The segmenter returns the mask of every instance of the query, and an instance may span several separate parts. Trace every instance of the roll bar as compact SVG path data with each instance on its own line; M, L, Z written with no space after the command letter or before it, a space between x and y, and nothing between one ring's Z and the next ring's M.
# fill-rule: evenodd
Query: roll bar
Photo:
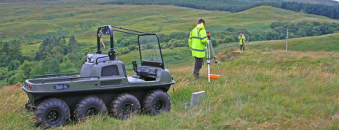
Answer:
M97 31L97 50L96 54L102 54L101 50L100 49L100 40L102 35L110 35L110 48L111 48L108 54L110 60L115 60L116 58L116 54L114 50L114 46L113 31L116 31L130 34L139 35L137 36L144 35L154 35L154 33L148 33L140 31L130 29L114 26L109 25L105 25L100 27L99 27ZM116 29L113 29L114 28Z

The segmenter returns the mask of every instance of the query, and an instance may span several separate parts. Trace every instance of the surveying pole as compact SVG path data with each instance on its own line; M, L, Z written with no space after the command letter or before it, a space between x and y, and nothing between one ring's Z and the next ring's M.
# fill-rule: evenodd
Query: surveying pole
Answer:
M242 39L242 48L241 49L243 53L245 47L243 46L245 46L244 39ZM243 34L242 35L246 34L245 33L245 26L243 26ZM244 37L245 37L245 36L244 35Z
M6 87L7 81L8 78L4 78L5 82L5 86L3 87Z
M217 60L214 50L213 46L210 40L210 33L207 29L206 33L208 38L208 44L206 45L207 49L206 48L207 57L208 73L208 83L210 83L211 76L213 78L220 78L220 69L219 69ZM216 75L210 74L210 63L211 57L210 59L211 54L211 50L212 52L213 58L215 62L217 65L217 70L218 68L219 75Z
M289 30L293 30L295 29L291 29L287 28L286 30L287 30L286 43L286 51L288 51L288 42L289 34Z
M243 34L245 34L245 26L243 26Z
M286 52L288 49L288 40L289 36L288 38L289 28L287 28L287 32L286 43Z
M209 50L210 42L210 33L207 29L206 33L208 38L207 50L206 48L207 58L208 72L208 83L210 83L210 51L209 53L210 49Z

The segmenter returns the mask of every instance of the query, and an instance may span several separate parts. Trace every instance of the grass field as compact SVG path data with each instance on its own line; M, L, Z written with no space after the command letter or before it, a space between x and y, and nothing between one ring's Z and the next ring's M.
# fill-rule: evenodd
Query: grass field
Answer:
M339 38L339 34L337 33L333 34L311 37L297 38L289 39L288 46L288 50L299 51L333 51L338 52L339 50L339 44L338 40ZM259 43L261 44L256 44L250 45L251 48L260 49L268 49L266 48L272 49L276 49L274 50L281 49L286 49L286 40L272 40L274 41L256 42L253 43Z
M250 49L243 53L236 51L232 51L221 53L218 56L226 56L232 53L237 53L237 56L230 60L223 61L220 65L222 75L221 79L213 80L209 85L205 78L198 81L194 80L191 75L193 68L188 60L185 65L168 67L172 74L176 82L174 93L172 90L174 86L170 89L169 94L172 100L172 107L171 112L156 116L138 115L126 121L121 121L111 117L103 118L93 118L83 123L73 123L57 129L225 129L229 128L234 129L243 129L247 128L260 129L337 129L339 125L338 121L332 120L332 116L337 112L339 108L338 92L339 52L300 52L292 51L286 52L282 50L258 50ZM14 86L6 87L0 90L0 102L1 106L0 112L1 122L0 129L34 129L32 122L33 113L25 110L23 105L27 100L27 96L21 89L21 85L19 84ZM206 91L206 99L199 106L186 108L183 104L189 101L191 93L202 90ZM206 77L207 71L205 64L201 72L203 77ZM212 72L217 72L214 63Z
M213 80L209 85L205 78L207 74L206 63L201 71L202 80L197 81L191 76L193 68L193 58L190 57L189 49L184 47L172 49L163 49L165 63L170 64L165 67L170 70L176 82L175 86L172 86L169 92L172 102L172 108L170 113L165 113L158 116L150 116L142 114L133 117L125 122L108 116L104 118L92 118L83 123L72 122L67 125L56 129L249 129L335 129L339 127L339 122L331 117L339 111L339 102L337 93L339 85L338 79L339 69L339 52L330 50L326 47L322 48L322 44L312 44L317 39L328 39L328 44L336 44L335 40L338 34L332 34L330 35L291 39L290 44L311 44L309 48L306 47L301 50L287 52L280 48L273 45L279 45L284 43L284 41L271 41L255 43L248 43L246 52L238 52L238 43L225 44L221 44L214 49L218 52L218 59L222 59L219 65L222 73L222 79ZM0 113L0 129L35 129L32 122L33 112L27 112L23 105L27 101L27 97L21 88L21 84L7 87L0 89L0 102L1 106ZM206 98L201 105L194 107L184 107L184 103L189 102L191 93L202 90L206 91ZM134 52L118 57L118 59L124 61L129 75L133 75L130 62L138 57L137 52ZM215 64L212 64L212 73L217 73ZM309 51L316 47L320 48L315 51ZM231 55L235 55L232 59L228 59Z

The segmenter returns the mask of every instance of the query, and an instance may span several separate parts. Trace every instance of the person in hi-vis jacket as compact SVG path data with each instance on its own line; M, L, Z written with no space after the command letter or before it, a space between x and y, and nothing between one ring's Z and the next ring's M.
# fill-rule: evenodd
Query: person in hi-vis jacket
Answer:
M189 47L190 47L192 52L192 56L195 57L195 65L193 73L193 76L197 79L199 79L199 72L202 67L203 61L203 59L205 56L206 45L208 44L208 40L205 28L205 21L202 19L201 18L198 22L197 26L190 32L189 41Z
M240 50L242 50L243 44L243 42L245 46L246 45L245 40L246 42L246 39L244 35L245 34L240 33L239 38L238 36L240 46ZM244 45L244 49L245 51L245 47Z

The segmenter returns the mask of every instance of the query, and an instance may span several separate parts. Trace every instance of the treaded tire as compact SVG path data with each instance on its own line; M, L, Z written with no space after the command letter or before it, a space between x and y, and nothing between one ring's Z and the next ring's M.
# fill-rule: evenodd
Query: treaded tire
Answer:
M138 114L140 112L141 108L140 104L137 98L132 95L128 94L122 94L118 96L117 97L112 103L111 106L111 115L119 119L120 119L124 120L129 118L132 115Z
M101 115L105 115L107 111L107 107L106 107L104 102L100 99L97 97L93 96L90 96L86 97L82 100L76 105L75 114L75 120L78 121L85 121L87 118L89 116L101 114Z
M165 112L170 111L171 107L171 100L168 94L160 90L155 90L157 91L153 91L148 94L147 95L144 100L143 104L143 108L146 113L152 115L157 115L163 112Z
M58 127L62 125L64 125L68 123L70 119L70 112L69 108L66 103L62 100L55 98L45 99L42 103L40 103L36 109L34 116L34 123L37 127L38 126L46 128L51 128Z

